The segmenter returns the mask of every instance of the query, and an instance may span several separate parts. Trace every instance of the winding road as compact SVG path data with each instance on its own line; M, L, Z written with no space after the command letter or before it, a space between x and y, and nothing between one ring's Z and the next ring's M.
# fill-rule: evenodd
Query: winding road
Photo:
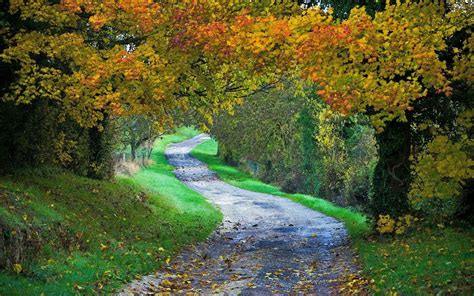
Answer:
M175 176L189 187L206 197L220 209L224 216L223 224L207 241L185 250L168 265L153 275L146 276L132 283L119 294L124 295L146 295L163 292L174 294L231 295L337 295L341 293L340 286L346 284L360 272L353 255L344 225L339 221L284 198L243 190L219 180L207 166L190 155L190 151L197 145L209 139L208 135L202 134L189 140L168 146L166 153L169 163L175 167Z

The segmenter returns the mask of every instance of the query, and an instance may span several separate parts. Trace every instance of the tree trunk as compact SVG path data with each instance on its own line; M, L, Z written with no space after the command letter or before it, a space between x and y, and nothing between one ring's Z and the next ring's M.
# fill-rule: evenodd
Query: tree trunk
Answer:
M461 196L461 200L459 209L457 213L457 217L461 219L469 222L474 225L474 198L472 198L474 195L474 180L470 178L463 187L463 191Z
M408 198L407 196L411 180L409 159L410 155L411 140L410 131L410 122L389 122L382 133L376 135L378 145L379 159L378 163L375 169L373 180L373 188L370 200L370 210L374 217L378 217L381 214L389 214L393 217L399 216L409 210Z
M113 164L112 147L108 131L109 123L107 117L101 122L103 129L96 127L89 129L89 168L87 176L91 178L98 179L110 179L113 175Z
M147 155L147 159L150 160L153 152L153 146L152 146L148 148Z
M131 148L131 160L134 161L136 160L136 152L137 148L135 144L133 143L130 144Z

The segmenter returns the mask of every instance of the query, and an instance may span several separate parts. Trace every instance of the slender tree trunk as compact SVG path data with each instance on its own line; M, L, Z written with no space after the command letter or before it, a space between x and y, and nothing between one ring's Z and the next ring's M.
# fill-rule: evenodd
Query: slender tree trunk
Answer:
M375 218L382 214L389 214L393 216L398 216L408 211L409 207L407 196L411 180L410 169L410 149L411 145L410 126L410 122L389 122L382 133L376 135L378 145L379 159L378 163L375 169L373 180L373 188L370 200L370 209Z
M468 180L463 188L463 192L462 192L460 205L459 209L457 213L457 217L461 219L465 220L471 223L472 224L474 224L474 198L471 197L474 196L474 179L469 179L471 180Z
M152 146L148 148L147 159L151 159L152 154L153 150L153 146Z
M136 152L137 148L135 143L131 142L133 143L130 143L131 149L131 160L134 161L136 160Z

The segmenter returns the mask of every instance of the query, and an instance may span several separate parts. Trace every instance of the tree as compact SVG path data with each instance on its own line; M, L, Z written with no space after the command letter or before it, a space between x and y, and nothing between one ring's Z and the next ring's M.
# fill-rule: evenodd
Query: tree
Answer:
M407 196L411 183L410 156L413 147L412 136L413 116L418 112L413 108L428 98L431 90L450 96L452 91L449 80L451 74L443 58L439 53L447 50L446 38L469 25L469 15L472 16L472 8L455 10L447 14L443 6L422 1L416 4L410 2L389 6L383 11L375 14L373 19L367 16L363 9L353 9L348 19L340 24L345 28L318 27L318 34L323 30L331 30L336 37L320 43L321 36L316 36L308 42L310 48L303 52L316 52L309 61L317 61L310 68L308 75L314 74L313 80L323 85L323 89L319 92L333 108L344 113L356 111L369 114L375 127L379 129L377 140L379 147L379 161L376 168L372 200L372 213L376 216L383 213L398 215L410 209ZM430 15L433 22L428 25L424 22L423 15ZM327 51L333 52L329 59L323 54ZM332 65L327 67L324 60L330 60Z
M161 126L156 126L154 119L143 116L131 116L129 117L123 117L118 120L118 125L117 129L120 134L120 141L125 147L129 147L132 161L135 161L137 157L137 152L140 147L146 145L147 151L146 157L150 159L153 148L153 144L158 137L163 134L164 130Z

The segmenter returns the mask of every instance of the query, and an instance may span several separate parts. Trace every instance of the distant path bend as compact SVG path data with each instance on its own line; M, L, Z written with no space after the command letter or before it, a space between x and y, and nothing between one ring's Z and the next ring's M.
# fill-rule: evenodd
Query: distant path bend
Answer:
M209 135L201 134L189 140L168 146L165 153L170 164L176 168L175 173L178 178L189 187L203 195L220 208L224 216L224 222L212 237L205 242L186 250L167 266L155 274L134 282L121 293L125 295L148 295L155 292L169 292L178 294L193 293L205 295L213 294L230 295L301 295L339 295L338 284L346 281L349 276L359 271L354 261L345 226L339 221L284 198L240 189L219 180L207 166L190 155L191 150L199 144L209 139Z

